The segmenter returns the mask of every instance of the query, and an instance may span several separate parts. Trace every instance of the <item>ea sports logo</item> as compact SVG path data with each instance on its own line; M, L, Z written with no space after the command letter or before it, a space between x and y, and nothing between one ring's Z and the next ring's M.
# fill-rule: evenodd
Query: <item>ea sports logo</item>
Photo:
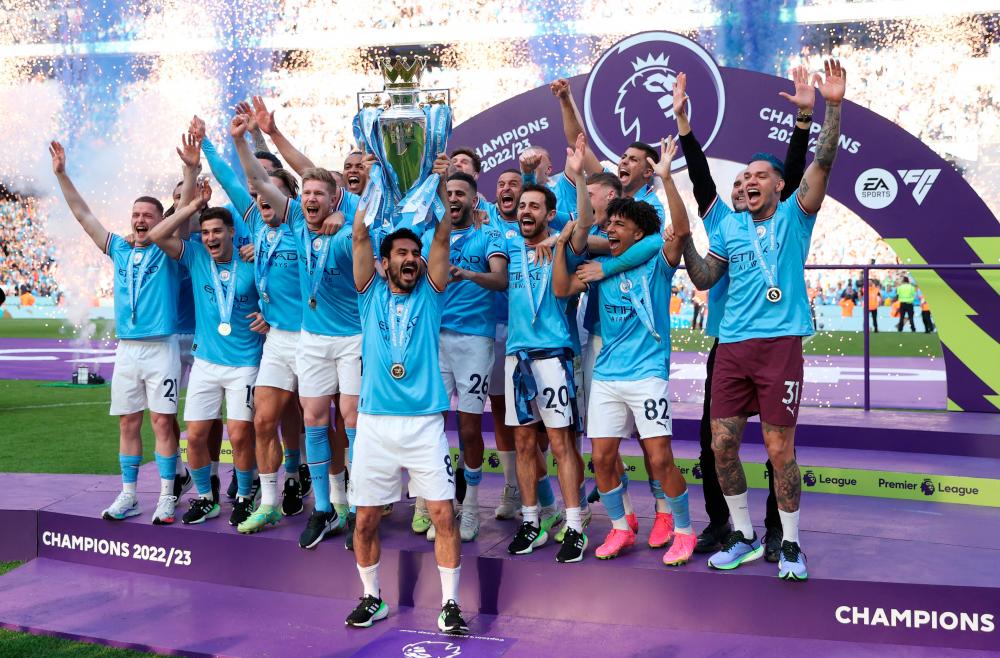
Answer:
M881 209L887 207L895 200L898 190L898 184L892 173L882 168L871 168L860 174L855 184L855 194L858 201L864 206L871 209Z
M598 156L617 162L629 143L639 141L655 146L661 138L677 134L677 124L673 106L673 86L679 72L687 74L688 117L699 126L704 149L710 145L719 131L724 113L725 93L720 72L712 57L697 43L680 35L668 32L646 32L629 37L609 49L594 66L588 78L584 99L584 112L589 133ZM675 169L684 165L684 157L679 152L673 163Z

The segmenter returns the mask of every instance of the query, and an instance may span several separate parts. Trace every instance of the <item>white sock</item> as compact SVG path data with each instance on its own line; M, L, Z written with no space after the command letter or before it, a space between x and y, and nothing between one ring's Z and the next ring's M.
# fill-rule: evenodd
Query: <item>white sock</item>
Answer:
M460 565L454 568L448 568L439 565L438 568L441 580L442 594L442 606L446 604L450 599L458 603L458 599L459 583L461 567Z
M175 471L175 475L179 476L183 476L186 469L183 458L182 458L180 449L178 448L176 455L177 457Z
M565 516L567 527L568 527L580 533L583 531L582 524L582 519L581 508L577 506L578 507L565 507Z
M133 495L136 495L137 487L137 483L123 483L123 492Z
M468 483L468 473L480 473L482 469L481 467L477 469L466 468L466 475L467 485L465 497L463 502L463 506L475 509L478 509L478 502L479 484L473 485Z
M735 530L741 532L748 541L754 536L754 532L748 507L748 492L744 492L733 496L724 495Z
M330 477L331 483L331 504L336 505L343 506L348 504L345 480L345 470L339 473Z
M539 507L537 504L532 506L522 506L522 513L523 521L531 524L536 527L540 527L539 520Z
M210 474L217 477L219 472L219 466L220 462L218 461L212 461L211 464L211 472Z
M633 507L630 495L627 491L624 491L622 495L622 499L624 510L626 515L634 514L634 507ZM657 505L659 502L657 499ZM660 511L659 509L656 511Z
M273 507L277 505L278 491L278 473L271 473L269 474L260 474L261 488L261 505Z
M174 478L161 478L161 485L160 496L173 496Z
M505 484L513 487L517 487L516 465L516 451L498 451L497 454L501 463Z
M792 512L786 512L779 509L778 511L782 526L783 541L787 541L797 543L799 542L799 510Z
M380 598L379 578L378 575L379 563L367 567L363 567L359 564L357 568L363 584L364 592L365 597L369 595Z
M655 511L658 513L670 513L669 501L665 498L655 498Z
M624 515L621 518L612 520L612 527L619 530L626 531L630 531L630 528L628 524L627 519Z

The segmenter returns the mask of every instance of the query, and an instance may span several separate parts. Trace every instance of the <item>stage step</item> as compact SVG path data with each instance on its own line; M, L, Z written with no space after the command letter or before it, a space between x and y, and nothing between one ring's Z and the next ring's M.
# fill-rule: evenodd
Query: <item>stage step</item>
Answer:
M653 514L653 499L640 482L630 487L641 521L639 543L627 555L605 563L592 556L610 525L600 505L595 506L587 559L576 565L559 565L551 542L529 556L512 557L505 550L517 523L493 521L491 511L499 497L501 478L487 475L482 486L482 531L477 541L463 545L462 600L469 613L569 622L608 623L674 630L979 649L998 648L993 618L1000 612L1000 531L993 510L981 507L804 493L802 505L802 544L809 557L810 582L790 584L776 579L777 566L760 560L728 574L709 571L702 555L683 567L670 569L659 563L663 552L644 547ZM39 558L162 578L339 600L335 623L347 613L360 588L353 556L335 536L312 551L301 551L295 542L306 518L285 519L279 526L254 536L240 536L221 518L199 526L154 527L148 523L157 495L155 473L144 467L139 486L145 515L114 524L96 517L115 491L112 478L100 478L38 511L33 529L10 524L8 513L0 513L0 523L20 533L34 531ZM410 507L401 502L382 525L382 584L384 597L394 607L415 607L431 620L440 604L439 580L430 542L409 532ZM956 614L966 630L946 630L923 622L920 628L883 628L875 610L916 618L914 610ZM699 487L691 487L691 506L697 529L706 523ZM755 520L763 517L765 491L753 490L750 504ZM26 485L28 476L0 476L0 492ZM13 510L16 501L0 499L0 506ZM868 615L869 625L851 623Z
M659 656L681 654L687 656L764 655L776 652L788 655L846 655L879 658L894 654L930 658L940 655L940 648L783 638L676 630L664 635L662 629L612 623L590 623L532 619L509 616L475 615L468 618L474 637L455 638L434 633L435 611L405 607L392 609L388 619L367 630L347 629L341 621L353 601L260 591L247 588L181 581L157 576L125 574L111 569L74 565L41 557L0 578L0 627L141 650L197 656L355 656L403 656L406 647L422 646L428 656L457 655L472 657L534 658L538 656ZM949 655L970 657L987 655L980 651L952 650ZM665 599L660 604L666 612L672 602Z

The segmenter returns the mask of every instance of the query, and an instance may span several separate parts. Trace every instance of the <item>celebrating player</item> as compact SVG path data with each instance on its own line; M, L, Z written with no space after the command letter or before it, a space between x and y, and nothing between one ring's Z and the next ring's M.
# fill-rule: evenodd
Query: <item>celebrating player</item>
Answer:
M161 482L160 496L152 520L155 525L174 523L176 498L174 491L178 437L175 431L180 372L180 352L175 334L177 322L177 302L180 279L177 266L151 239L151 233L163 219L163 205L153 197L141 196L133 204L130 222L136 245L130 245L120 236L108 232L92 212L66 172L66 155L61 143L50 143L52 166L66 203L89 237L114 263L115 328L119 340L112 383L110 415L119 416L119 461L122 474L122 491L102 514L104 519L121 520L141 513L136 493L136 485L143 452L140 434L144 412L148 407L156 443L155 456Z
M731 221L722 222L711 235L708 258L701 258L689 241L683 254L692 282L701 289L709 288L728 271L730 278L729 296L720 329L719 346L713 374L711 422L718 477L735 527L720 551L709 558L709 566L728 570L760 557L763 552L749 517L746 478L739 457L739 446L748 416L760 412L766 449L774 467L777 499L783 534L778 577L799 581L808 578L805 556L799 547L799 505L802 481L794 454L794 435L803 379L802 337L813 333L804 279L804 265L817 212L825 196L827 183L838 146L842 103L846 84L846 74L838 60L825 61L825 78L816 73L813 79L825 101L825 118L817 142L815 159L807 168L794 200L779 201L785 183L773 156L762 155L750 162L745 173L743 188L748 208Z
M443 293L450 278L449 243L452 215L447 211L435 230L425 268L421 256L421 239L409 229L394 230L380 242L381 264L387 276L384 280L376 274L368 228L363 224L364 209L359 209L353 225L353 269L355 284L359 293L363 337L362 357L365 364L358 416L358 434L348 498L358 508L353 545L365 594L346 620L348 626L366 627L388 615L388 605L381 599L378 577L380 553L379 527L383 506L401 498L401 468L408 469L410 493L424 498L436 532L435 553L441 578L443 607L438 619L438 629L451 634L469 633L457 601L460 566L460 540L452 510L455 487L455 474L444 430L443 412L449 408L438 359ZM446 203L447 156L439 154L432 171L440 176L439 194Z

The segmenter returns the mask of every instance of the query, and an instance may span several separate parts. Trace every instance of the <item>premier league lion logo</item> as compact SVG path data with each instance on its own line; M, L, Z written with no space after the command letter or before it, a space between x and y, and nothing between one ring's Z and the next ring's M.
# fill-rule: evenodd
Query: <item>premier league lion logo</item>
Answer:
M936 490L934 485L932 481L928 478L929 479L924 479L921 485L921 489L922 493L926 496L930 496L934 494Z
M402 654L404 658L454 658L461 655L461 646L449 642L431 641L422 641L406 645L402 650Z
M622 135L637 141L643 141L643 137L640 116L643 110L655 105L666 120L676 121L673 106L673 87L677 78L677 72L669 67L669 56L648 54L646 58L637 58L632 64L635 73L625 81L619 89L615 112L619 117ZM688 116L691 117L691 102L689 97L688 104ZM647 141L655 141L655 136L648 136Z
M812 487L817 484L817 478L812 470L807 470L803 476L803 481L807 486Z
M499 468L501 464L500 460L496 453L493 453L489 456L488 461L489 465L494 468Z
M692 469L692 473L695 478L700 480L703 479L703 472L701 466L700 461L694 463L694 465Z

